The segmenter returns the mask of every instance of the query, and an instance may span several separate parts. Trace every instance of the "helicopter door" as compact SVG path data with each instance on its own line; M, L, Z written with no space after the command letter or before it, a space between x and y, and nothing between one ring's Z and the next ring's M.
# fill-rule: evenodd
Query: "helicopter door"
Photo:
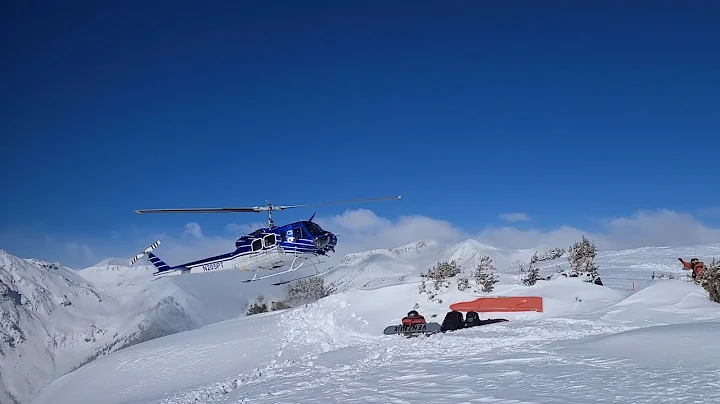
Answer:
M293 230L293 236L296 241L302 238L302 232L301 227L294 227Z

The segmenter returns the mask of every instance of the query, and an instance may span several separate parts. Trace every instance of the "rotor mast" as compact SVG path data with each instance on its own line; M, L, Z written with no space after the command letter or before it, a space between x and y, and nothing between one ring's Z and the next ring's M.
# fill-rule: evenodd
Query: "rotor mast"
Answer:
M272 204L268 203L268 227L269 229L273 229L275 227L274 222L272 216L273 207Z

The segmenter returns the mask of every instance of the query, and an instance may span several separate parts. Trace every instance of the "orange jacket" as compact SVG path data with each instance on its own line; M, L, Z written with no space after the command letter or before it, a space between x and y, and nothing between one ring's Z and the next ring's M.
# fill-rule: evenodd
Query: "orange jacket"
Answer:
M704 263L702 261L698 261L694 266L689 262L685 261L681 258L678 258L679 260L683 265L684 269L688 270L692 270L692 274L693 278L697 277L700 273L704 267Z

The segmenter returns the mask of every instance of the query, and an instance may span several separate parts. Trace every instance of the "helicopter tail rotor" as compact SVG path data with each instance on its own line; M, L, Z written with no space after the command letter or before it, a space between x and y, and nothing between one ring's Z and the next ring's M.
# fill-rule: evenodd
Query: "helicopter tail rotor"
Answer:
M135 264L136 262L150 253L157 248L160 244L160 240L156 240L154 243L131 259L130 264L131 266Z

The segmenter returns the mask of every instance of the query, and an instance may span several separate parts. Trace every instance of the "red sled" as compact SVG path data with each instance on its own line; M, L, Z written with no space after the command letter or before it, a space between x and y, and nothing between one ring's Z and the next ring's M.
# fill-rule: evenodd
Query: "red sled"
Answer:
M518 297L483 297L467 302L459 302L450 305L450 309L454 311L466 312L470 311L479 312L524 312L528 311L543 312L543 301L542 297L534 296L522 296Z

